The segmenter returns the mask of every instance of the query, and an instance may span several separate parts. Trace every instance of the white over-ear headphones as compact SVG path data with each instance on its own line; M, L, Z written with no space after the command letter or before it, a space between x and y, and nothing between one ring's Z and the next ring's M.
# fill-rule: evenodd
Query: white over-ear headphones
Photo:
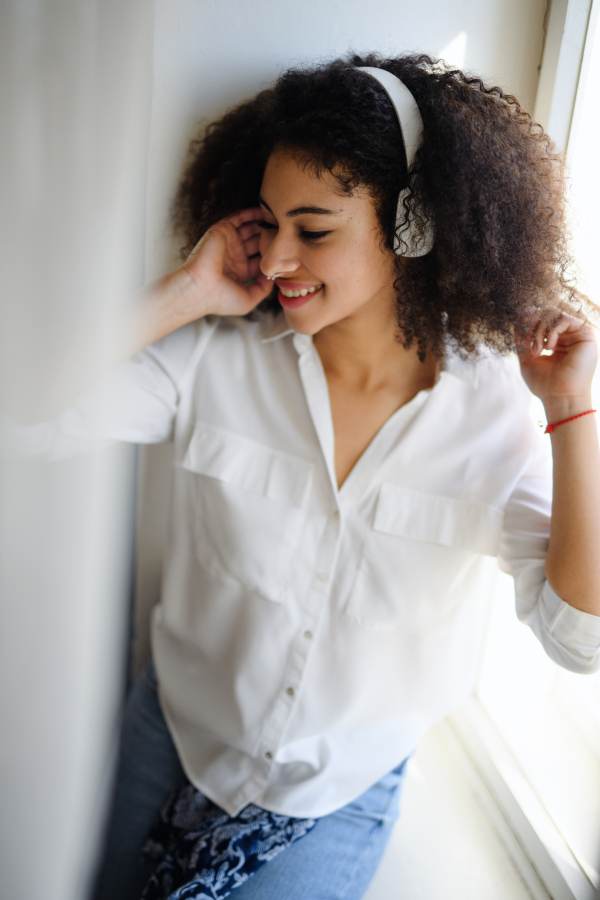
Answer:
M387 70L371 67L356 67L378 81L384 89L397 114L405 149L407 172L411 169L415 155L422 141L423 127L422 119L414 97L401 80ZM406 257L420 257L430 252L434 244L435 234L433 223L429 220L423 237L417 234L412 223L406 221L406 212L404 208L404 199L410 194L407 187L400 192L397 205L395 251L399 255Z

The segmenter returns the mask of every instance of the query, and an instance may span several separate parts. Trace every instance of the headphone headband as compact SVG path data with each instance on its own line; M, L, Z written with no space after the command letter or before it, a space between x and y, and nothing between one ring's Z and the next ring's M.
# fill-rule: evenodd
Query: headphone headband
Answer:
M378 81L385 91L397 114L406 155L407 173L409 173L413 164L416 152L419 148L423 138L423 122L415 99L404 83L393 74L384 69L371 67L356 67ZM417 257L425 255L431 251L435 237L433 225L430 221L424 236L420 237L415 234L412 224L406 221L404 202L409 193L409 189L404 189L399 196L397 209L396 226L397 234L407 248L401 253L400 241L396 241L395 253L408 257Z

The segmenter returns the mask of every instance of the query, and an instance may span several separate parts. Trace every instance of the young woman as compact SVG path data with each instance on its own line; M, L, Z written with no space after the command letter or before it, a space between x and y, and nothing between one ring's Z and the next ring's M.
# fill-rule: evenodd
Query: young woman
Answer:
M473 687L494 559L515 578L517 611L556 662L580 673L597 668L600 643L600 457L590 389L598 352L584 301L568 283L561 156L513 97L422 56L390 59L368 56L286 73L275 86L224 116L197 145L178 197L177 217L190 253L181 267L152 286L144 305L139 353L116 372L108 388L115 398L102 430L111 437L140 442L175 441L175 468L162 601L153 619L153 667L136 684L126 713L116 795L98 897L139 899L146 878L136 866L142 844L165 799L176 790L145 848L156 869L143 896L270 898L361 898L378 864L395 818L404 765L424 731L462 701ZM530 390L544 402L552 437L537 432L528 415ZM72 440L89 436L83 408L62 424ZM554 497L551 501L550 446L554 462ZM517 347L521 371L506 354Z

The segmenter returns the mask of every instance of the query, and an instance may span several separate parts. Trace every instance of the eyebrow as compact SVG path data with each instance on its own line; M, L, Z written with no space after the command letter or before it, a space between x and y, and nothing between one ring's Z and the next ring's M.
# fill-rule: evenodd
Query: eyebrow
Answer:
M340 215L341 210L336 211L328 209L312 206L302 206L289 211L286 213L286 217L295 217L304 214L331 215ZM261 198L259 198L259 203L263 206L273 215L274 214L266 202Z

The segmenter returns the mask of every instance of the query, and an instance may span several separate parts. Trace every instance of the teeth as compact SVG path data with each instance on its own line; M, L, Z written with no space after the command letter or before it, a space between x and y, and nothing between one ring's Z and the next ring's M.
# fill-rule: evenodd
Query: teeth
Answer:
M285 297L290 298L296 298L301 296L303 297L309 294L313 293L318 289L320 289L321 285L310 288L298 290L293 290L287 291L280 287L281 292Z

